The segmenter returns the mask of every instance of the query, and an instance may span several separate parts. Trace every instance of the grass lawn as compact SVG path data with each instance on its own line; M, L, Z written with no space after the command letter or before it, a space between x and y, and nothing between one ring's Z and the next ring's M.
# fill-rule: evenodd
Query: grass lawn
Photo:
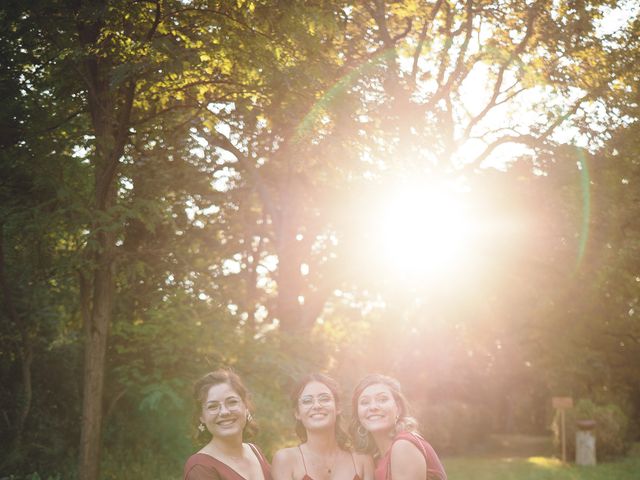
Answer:
M592 467L579 467L573 464L564 464L552 456L550 444L543 438L519 436L508 436L502 437L494 436L489 450L477 455L444 457L443 462L449 480L640 480L640 444L636 444L628 457L614 462L602 463Z
M564 465L557 459L550 457L509 458L450 457L443 460L449 480L640 480L640 457L630 457L616 462L600 464L594 467L579 467L572 464Z

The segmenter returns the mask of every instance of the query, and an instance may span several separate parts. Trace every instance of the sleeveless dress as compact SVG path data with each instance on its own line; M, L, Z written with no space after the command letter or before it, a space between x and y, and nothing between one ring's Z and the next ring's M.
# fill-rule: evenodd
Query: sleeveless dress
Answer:
M427 467L427 471L426 480L447 480L447 476L445 472L444 468L432 446L418 434L407 432L401 432L394 437L392 445L385 454L377 463L374 473L374 480L392 480L391 469L391 453L394 443L399 440L407 440L417 447L425 459Z
M314 480L308 474L306 464L304 458L304 456L300 447L299 445L298 447L302 460L305 471L305 474L302 480ZM351 452L351 457L354 468L354 475L353 480L361 480L357 472L357 470L353 456Z
M225 463L207 454L201 453L195 453L185 462L183 480L256 480L254 479L246 479ZM261 451L254 444L248 444L258 459L263 473L264 480L272 480L269 465Z

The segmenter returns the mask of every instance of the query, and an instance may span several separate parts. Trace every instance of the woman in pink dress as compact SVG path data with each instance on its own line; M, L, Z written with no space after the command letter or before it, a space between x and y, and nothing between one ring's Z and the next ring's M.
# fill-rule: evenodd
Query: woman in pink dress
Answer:
M374 475L375 480L446 480L447 476L437 454L428 442L417 433L417 422L410 416L408 403L401 390L400 384L393 378L376 374L372 374L364 377L354 390L352 401L352 413L351 432L355 442L356 450L376 456L377 460Z
M219 369L204 376L194 385L194 396L199 424L198 429L201 434L210 436L208 443L185 462L183 480L271 480L270 467L260 450L253 444L243 442L244 430L255 428L251 412L252 407L248 392L238 375L228 369Z

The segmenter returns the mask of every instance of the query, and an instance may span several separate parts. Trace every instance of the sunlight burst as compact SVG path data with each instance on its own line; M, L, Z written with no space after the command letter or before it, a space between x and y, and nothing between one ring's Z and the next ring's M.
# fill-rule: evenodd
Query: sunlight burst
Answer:
M439 273L456 268L469 259L470 241L473 235L474 226L463 199L463 194L450 188L429 186L429 188L415 186L393 193L380 209L377 228L378 248L382 257L391 268L405 274L428 274Z

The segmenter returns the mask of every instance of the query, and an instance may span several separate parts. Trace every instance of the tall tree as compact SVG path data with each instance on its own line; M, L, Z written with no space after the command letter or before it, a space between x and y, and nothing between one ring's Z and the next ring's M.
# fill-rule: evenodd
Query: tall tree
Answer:
M49 128L67 138L63 148L49 153L69 161L74 154L87 164L91 179L90 195L78 210L82 215L78 223L86 237L79 253L84 262L78 262L79 303L84 325L84 386L79 468L79 478L97 479L102 424L105 364L109 326L112 322L117 291L116 282L126 225L133 217L154 226L144 216L151 211L138 205L128 210L126 192L131 184L142 193L145 181L140 177L124 175L123 164L149 161L144 151L159 142L164 145L172 128L183 126L183 139L190 123L217 99L243 95L248 88L243 75L255 68L246 64L236 69L233 59L235 45L248 31L250 39L242 39L243 45L250 45L255 36L245 17L252 14L240 5L170 2L131 3L114 1L12 3L4 9L3 22L13 34L6 47L16 59L13 78L19 82L20 100L35 103L42 98L42 112L55 120ZM173 154L188 155L189 143L179 139L180 144L168 146L162 153L170 162ZM128 247L132 247L134 229L129 229Z
M542 0L525 5L520 2L376 2L327 2L321 6L297 7L278 13L260 29L274 41L273 57L262 72L261 94L245 103L238 102L216 110L216 120L224 129L202 133L221 161L230 164L228 194L235 196L228 213L241 220L244 232L234 232L236 273L246 287L231 293L233 308L262 323L277 320L283 331L309 330L335 288L357 282L347 261L367 240L349 218L364 215L357 207L358 195L370 188L384 188L390 177L408 178L417 176L471 179L478 169L502 164L524 154L533 157L533 171L566 140L561 133L579 127L582 141L591 138L594 146L606 138L603 126L619 124L614 110L598 110L612 83L624 70L606 59L626 46L610 42L602 32L602 21L609 3L594 1L569 7ZM268 30L275 25L288 25L286 37L279 37Z

